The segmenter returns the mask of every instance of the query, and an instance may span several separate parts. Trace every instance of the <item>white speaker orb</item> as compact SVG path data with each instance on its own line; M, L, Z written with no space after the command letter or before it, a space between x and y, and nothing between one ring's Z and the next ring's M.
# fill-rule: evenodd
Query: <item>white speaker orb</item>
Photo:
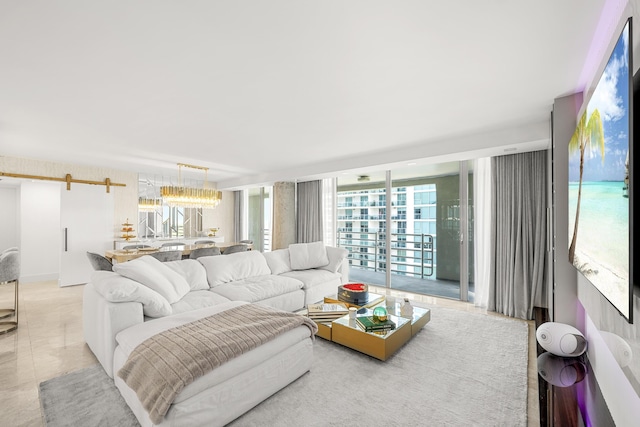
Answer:
M547 351L557 356L570 357L580 356L586 351L587 345L586 340L581 332L573 326L561 323L553 322L547 322L540 325L536 331L536 337L539 344Z

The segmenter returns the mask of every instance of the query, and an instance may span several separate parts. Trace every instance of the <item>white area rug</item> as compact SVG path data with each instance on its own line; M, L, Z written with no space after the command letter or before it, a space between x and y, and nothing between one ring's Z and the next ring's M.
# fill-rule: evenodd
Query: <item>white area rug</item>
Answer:
M333 426L360 425L403 426L527 426L527 390L528 325L521 321L436 307L432 311L432 320L406 345L387 361L383 362L321 339L315 341L313 370L230 424L235 427L254 426ZM109 380L98 366L41 383L41 400L48 427L92 425L110 426L135 425L135 419L115 419L115 414L131 414L123 400L114 398L115 385L109 384L112 390L96 389L95 384L105 382L95 378L96 373ZM84 382L76 380L78 376L87 378Z

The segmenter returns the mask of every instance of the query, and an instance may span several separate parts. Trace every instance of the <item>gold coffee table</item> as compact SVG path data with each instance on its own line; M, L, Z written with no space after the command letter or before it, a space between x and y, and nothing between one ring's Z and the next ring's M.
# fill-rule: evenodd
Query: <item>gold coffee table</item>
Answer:
M396 303L393 309L388 309L390 319L396 323L396 329L390 331L374 332L367 332L358 326L355 320L346 315L335 320L330 323L319 323L317 336L337 343L383 361L388 358L407 342L425 325L430 321L431 314L429 309L414 306L412 319L400 317L400 304ZM358 315L371 315L371 310L377 306L385 306L385 300L380 301L378 294L375 298L368 301L375 301L365 306L368 312ZM331 296L324 300L331 300Z

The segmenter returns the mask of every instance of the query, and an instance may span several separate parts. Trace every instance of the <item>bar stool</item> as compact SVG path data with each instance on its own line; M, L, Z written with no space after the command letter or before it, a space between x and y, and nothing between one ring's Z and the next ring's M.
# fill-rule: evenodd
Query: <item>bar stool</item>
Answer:
M7 251L0 254L0 285L7 284L13 282L14 286L14 309L0 309L0 319L7 318L13 316L14 320L0 322L0 335L17 329L18 325L18 281L20 273L20 257L18 251Z
M206 244L211 244L215 245L216 242L212 240L199 240L194 242L195 245Z
M225 248L222 252L223 255L226 255L239 252L244 252L248 250L248 248L247 244L238 244L236 245L232 245Z

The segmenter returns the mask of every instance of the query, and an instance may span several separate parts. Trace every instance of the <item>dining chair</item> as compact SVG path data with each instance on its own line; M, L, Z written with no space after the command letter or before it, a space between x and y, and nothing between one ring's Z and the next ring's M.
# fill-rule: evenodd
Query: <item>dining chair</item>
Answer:
M165 262L178 260L182 259L182 251L178 250L176 251L161 251L148 254L148 256L151 256L157 259L162 262Z
M122 249L126 250L129 249L135 249L151 247L150 245L142 244L136 244L132 245L127 245L122 247Z
M111 261L107 258L97 253L87 252L87 256L94 270L99 271L113 271L113 265Z
M248 240L240 240L239 244L240 243L247 244L253 244L253 240L252 240L246 239Z
M8 248L2 251L2 253L13 252L13 251L17 251L19 250L18 247L11 247L9 248Z
M244 252L248 250L248 246L245 244L240 244L236 245L232 245L226 248L225 247L221 254L226 255L234 253L243 252Z
M189 255L189 259L196 259L200 257L207 256L213 256L222 254L219 247L212 247L210 248L197 248L192 250Z
M0 254L0 285L13 282L14 284L14 307L11 309L0 309L0 318L6 318L14 315L14 320L0 322L0 334L8 333L18 328L18 299L19 287L20 265L20 255L18 251L8 251Z
M200 241L195 241L195 243L196 245L201 244L215 244L216 242L212 240L198 240Z
M183 246L186 244L182 242L166 242L168 243L164 243L160 246L164 247L169 246Z

